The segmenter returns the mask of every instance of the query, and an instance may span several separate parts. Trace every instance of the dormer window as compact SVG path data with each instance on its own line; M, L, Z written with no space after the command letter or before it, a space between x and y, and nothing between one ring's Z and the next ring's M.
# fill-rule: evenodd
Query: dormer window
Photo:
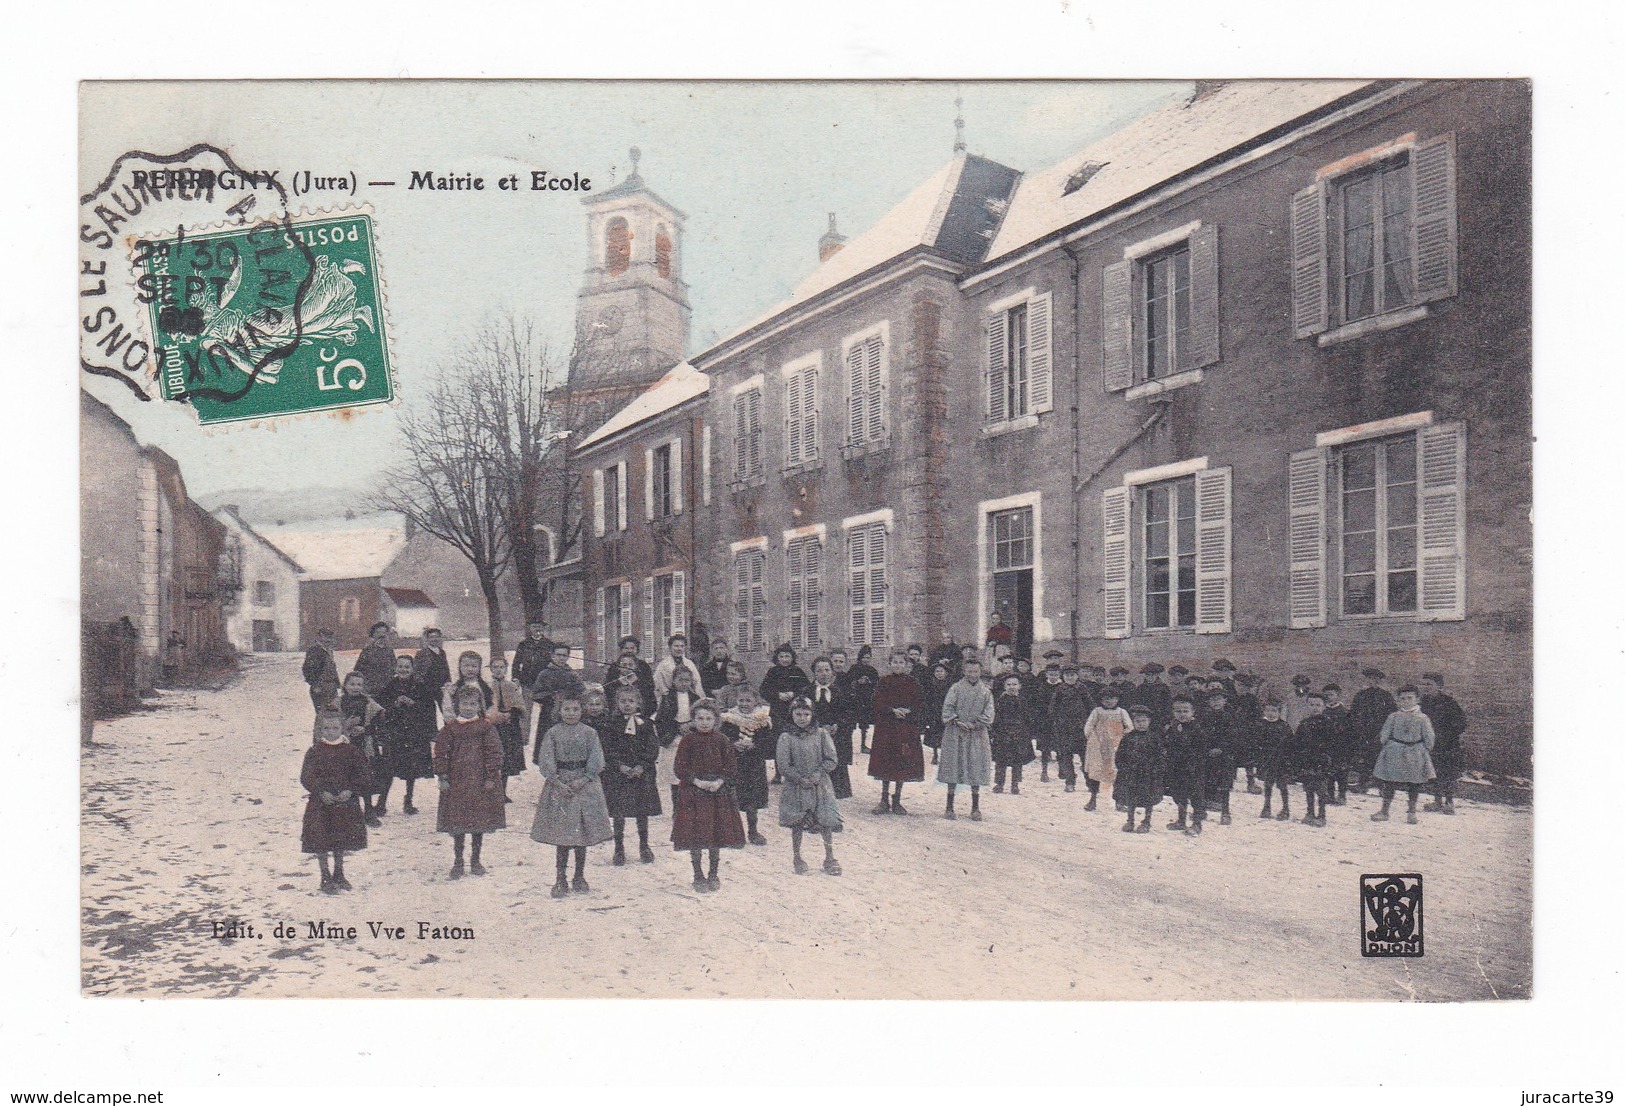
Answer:
M610 219L605 228L605 268L607 276L614 277L627 273L630 265L632 244L632 234L626 219L619 217Z

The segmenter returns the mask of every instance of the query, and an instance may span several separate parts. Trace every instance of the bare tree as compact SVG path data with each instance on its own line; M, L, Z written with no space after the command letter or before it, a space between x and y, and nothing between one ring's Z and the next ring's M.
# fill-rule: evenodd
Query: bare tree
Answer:
M502 649L502 626L498 580L513 559L505 520L502 481L491 460L499 452L480 400L487 384L468 362L458 363L441 375L426 394L403 409L399 419L403 459L387 471L371 503L375 509L399 512L412 524L460 551L473 567L486 602L492 653Z

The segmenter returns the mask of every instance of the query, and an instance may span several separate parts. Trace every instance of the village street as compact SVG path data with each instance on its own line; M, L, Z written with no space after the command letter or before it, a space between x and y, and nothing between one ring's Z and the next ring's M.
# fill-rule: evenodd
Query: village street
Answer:
M724 853L720 894L693 892L687 857L669 849L669 818L653 823L656 863L610 867L608 844L589 852L590 893L552 900L553 851L527 836L540 781L534 771L512 782L508 830L487 837L488 876L449 883L450 839L435 833L434 781L420 782L417 816L401 815L398 783L383 825L345 866L356 890L333 898L317 893L316 860L299 852L301 758L310 740L311 710L295 656L249 658L241 675L221 690L166 692L157 708L100 724L82 762L83 990L91 996L459 996L749 998L1511 999L1530 995L1531 810L1464 800L1459 817L1371 823L1373 796L1331 809L1327 829L1258 819L1259 796L1235 794L1235 823L1193 839L1164 831L1172 807L1158 808L1150 835L1123 835L1115 812L1085 813L1086 794L1031 780L1020 796L985 795L985 822L942 820L942 788L912 784L904 797L913 817L873 816L879 786L854 765L855 798L842 803L848 830L835 839L845 875L813 873L791 873L788 834L764 811L769 846ZM1423 873L1427 954L1419 959L1362 959L1358 945L1360 873ZM473 928L473 940L419 939L419 924ZM354 941L311 938L312 921L358 928ZM253 938L215 940L213 923L251 923ZM404 928L403 937L374 936L367 923ZM292 940L271 935L278 921L293 925ZM663 754L662 795L672 754Z

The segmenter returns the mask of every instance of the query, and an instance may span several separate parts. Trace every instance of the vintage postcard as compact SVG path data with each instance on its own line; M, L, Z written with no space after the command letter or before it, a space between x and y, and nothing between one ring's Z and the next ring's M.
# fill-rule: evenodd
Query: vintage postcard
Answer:
M1531 84L1522 80L1300 80L845 82L292 81L90 82L81 86L78 242L83 690L81 987L84 996L1519 1001L1533 995L1532 868Z

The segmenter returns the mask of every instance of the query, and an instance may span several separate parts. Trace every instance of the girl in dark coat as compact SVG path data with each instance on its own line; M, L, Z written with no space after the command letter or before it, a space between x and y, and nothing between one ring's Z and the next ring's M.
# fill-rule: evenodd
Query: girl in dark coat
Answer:
M396 661L395 675L384 688L379 701L385 712L380 717L380 727L385 735L384 744L388 770L392 777L405 781L405 795L402 809L405 814L414 814L418 811L413 802L415 781L434 776L431 750L435 729L434 725L436 692L420 683L414 674L413 659L407 656L399 656ZM386 782L376 807L377 813L385 813L390 785Z
M615 691L615 710L598 730L605 760L602 783L613 827L615 847L612 863L617 866L625 864L624 833L626 818L635 819L639 840L639 860L651 864L655 858L649 844L649 817L663 814L656 778L660 742L653 723L639 712L642 690L635 686L618 686Z
M891 673L879 680L873 700L874 738L867 774L882 782L882 796L875 813L908 814L901 801L903 783L924 781L924 761L920 738L922 725L927 715L924 695L911 672L911 666L906 653L892 652L888 662ZM895 796L887 792L895 784Z
M364 821L369 826L376 827L382 824L374 808L373 795L383 792L387 778L381 740L374 723L383 708L365 692L365 678L359 671L352 671L345 679L344 689L339 700L339 711L343 720L344 734L351 744L362 752L367 768L366 785L359 793L362 800Z
M752 845L767 845L767 839L759 832L759 811L768 805L769 787L765 764L769 746L773 740L770 712L765 704L761 704L755 691L747 686L739 691L735 704L721 713L721 731L733 746L737 763L737 772L734 789L737 803L747 822L747 838Z
M654 718L655 728L663 745L670 746L689 729L693 708L704 699L693 686L693 675L684 665L673 670L671 687L662 699Z
M785 643L775 650L772 665L762 680L759 690L762 701L769 705L774 733L782 732L791 725L789 710L791 701L798 696L807 695L811 689L811 681L804 670L798 666L796 651ZM776 771L772 783L779 783L780 779Z
M1164 790L1162 777L1163 751L1159 738L1151 732L1152 713L1150 708L1138 703L1130 712L1134 728L1125 734L1117 749L1115 763L1117 773L1113 788L1114 798L1123 804L1128 814L1123 832L1150 833L1151 812L1160 801ZM1142 820L1136 825L1135 810L1143 811Z
M845 701L850 724L860 732L860 750L866 754L870 751L873 725L875 721L874 700L881 675L872 663L873 648L866 644L859 648L854 665L838 675L837 682Z
M365 850L368 838L359 797L367 785L368 771L363 754L345 738L342 716L330 712L317 720L318 740L305 754L299 779L308 796L303 818L301 844L303 852L317 854L321 875L321 892L331 894L352 889L343 872L343 852Z
M690 852L694 875L693 886L698 893L720 890L719 853L721 848L743 848L746 838L733 790L738 764L732 744L719 732L720 716L713 702L703 701L694 708L691 728L679 741L674 762L672 845L676 850ZM701 850L708 851L709 871L705 872L701 866Z
M464 876L464 836L473 835L469 872L477 876L487 872L480 860L484 834L506 827L504 804L501 793L503 752L495 725L482 713L483 703L479 689L473 685L460 688L451 703L456 715L441 728L434 746L434 766L440 790L436 830L454 836L454 864L447 878L455 880Z
M923 738L924 744L932 750L931 764L938 765L943 736L942 703L954 681L952 670L946 663L938 662L932 666L930 677L923 690L925 711Z
M618 696L619 688L630 687L638 693L638 705L637 712L647 719L652 719L658 707L653 694L652 675L646 683L640 672L638 658L631 656L622 656L615 662L613 683L606 690L609 694Z
M836 799L850 798L852 794L849 767L853 762L853 746L848 705L840 690L835 684L835 674L832 662L828 657L821 656L813 662L813 683L808 695L814 706L815 725L829 733L837 754L837 766L830 775Z
M1023 766L1035 760L1033 739L1028 724L1021 677L1010 673L1001 680L999 693L994 701L994 719L990 729L990 742L995 771L994 793L1003 793L1007 769L1011 776L1010 794L1019 794Z
M507 779L524 773L526 769L525 749L528 733L528 710L524 694L519 684L507 678L508 669L506 659L499 653L493 657L489 665L493 700L491 707L503 749L504 802L511 801L507 794Z

